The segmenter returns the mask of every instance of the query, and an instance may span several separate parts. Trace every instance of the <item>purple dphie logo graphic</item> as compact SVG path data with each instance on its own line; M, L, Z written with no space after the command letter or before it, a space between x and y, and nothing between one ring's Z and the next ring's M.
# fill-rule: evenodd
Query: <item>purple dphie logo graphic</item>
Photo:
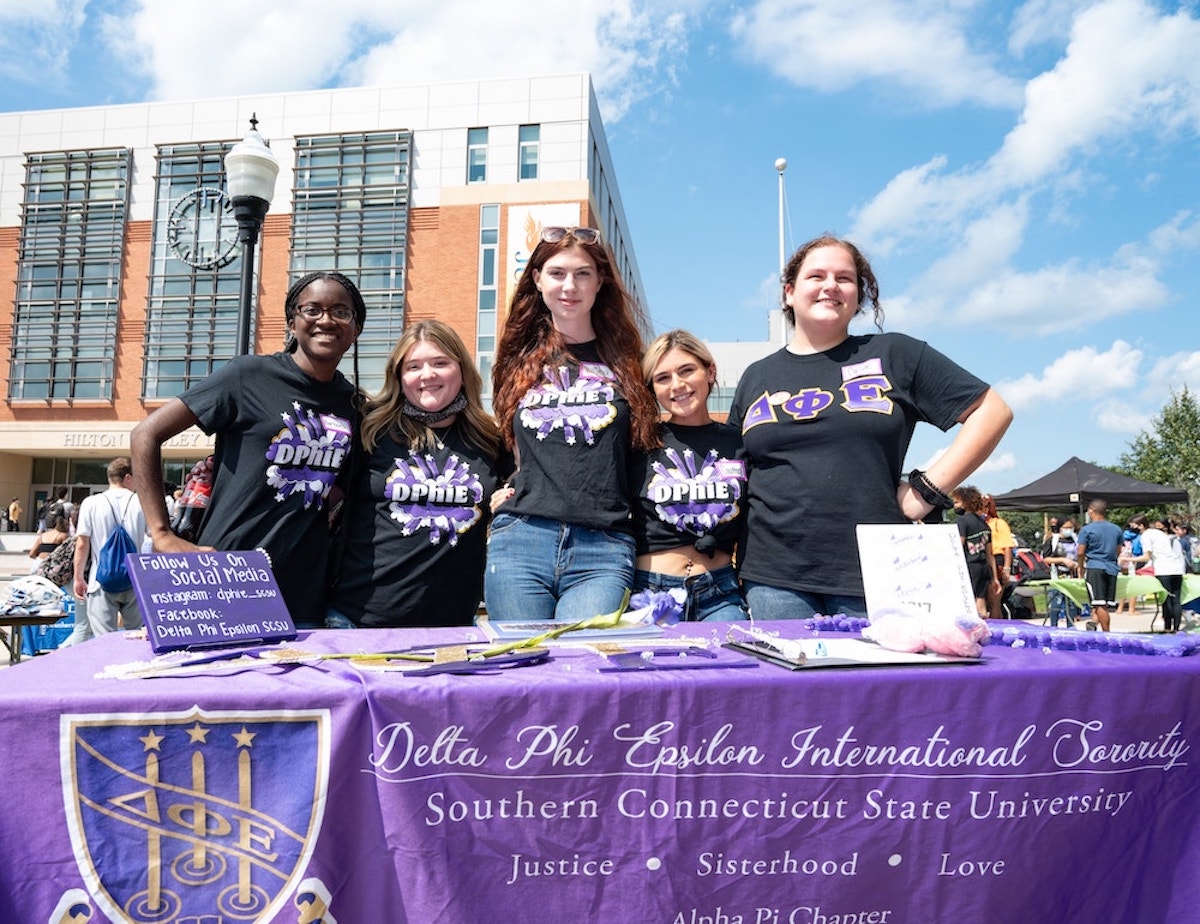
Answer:
M615 420L617 411L614 401L613 373L606 365L598 363L580 363L578 379L571 383L569 367L561 366L556 369L544 368L545 383L528 393L521 403L520 421L523 427L537 430L537 439L542 440L556 430L562 430L567 445L575 445L577 438L577 431L581 431L586 443L590 445L594 443L596 431L602 430Z
M710 449L698 465L696 452L689 448L681 454L673 447L665 450L671 466L656 460L652 464L653 475L647 487L647 498L654 502L660 518L677 529L701 536L706 534L719 524L734 519L737 515L744 477L744 466L739 462L720 459L716 449Z
M211 713L195 708L183 714L64 715L61 720L61 757L65 806L74 852L89 894L111 920L141 924L180 924L187 921L269 921L285 905L288 892L299 884L318 836L328 780L329 718L327 711Z
M321 508L348 453L351 436L350 421L330 414L318 414L293 401L294 416L282 412L284 428L276 435L266 453L266 458L273 463L267 470L267 484L276 489L275 501L280 502L303 490L305 508L315 505Z
M446 536L451 546L456 545L460 534L469 530L481 517L480 503L483 497L483 488L477 475L455 455L450 456L440 472L435 457L410 452L409 460L395 459L395 466L385 481L385 498L390 501L390 516L401 524L403 536L410 536L422 529L429 530L431 544L439 544Z

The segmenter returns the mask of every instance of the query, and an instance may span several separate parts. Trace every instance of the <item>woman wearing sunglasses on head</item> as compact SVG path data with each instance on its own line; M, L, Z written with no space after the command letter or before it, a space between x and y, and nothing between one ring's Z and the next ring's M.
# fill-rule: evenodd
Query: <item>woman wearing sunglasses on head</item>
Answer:
M351 453L352 429L357 429L357 388L337 370L342 357L356 342L365 322L366 306L354 282L338 272L318 272L304 276L291 286L284 302L288 339L283 352L238 357L155 411L133 429L131 444L138 494L156 552L263 549L269 554L280 592L297 627L312 628L324 625L324 588L330 539L329 516L330 494ZM174 534L169 525L162 482L162 443L193 425L216 436L211 497L194 544Z
M634 455L631 460L631 481L637 493L634 518L637 553L634 591L649 590L659 592L679 588L685 589L684 620L730 621L748 618L732 558L745 511L746 466L739 457L743 443L738 429L712 420L706 403L716 380L716 365L710 350L688 331L674 330L655 338L641 363L644 379L669 417L660 427L662 447Z
M632 495L626 474L629 450L650 448L657 443L657 415L652 397L640 380L641 342L634 305L614 270L611 255L595 229L545 227L515 290L493 366L494 408L505 442L515 448L517 471L491 524L484 592L491 620L577 620L616 610L633 580L635 542L631 530Z
M383 389L364 405L361 437L367 460L349 486L343 523L344 540L335 548L326 622L328 628L471 625L482 597L486 531L490 518L489 501L501 480L512 472L511 456L502 446L496 423L481 405L481 376L457 332L439 320L425 320L405 329L388 359Z

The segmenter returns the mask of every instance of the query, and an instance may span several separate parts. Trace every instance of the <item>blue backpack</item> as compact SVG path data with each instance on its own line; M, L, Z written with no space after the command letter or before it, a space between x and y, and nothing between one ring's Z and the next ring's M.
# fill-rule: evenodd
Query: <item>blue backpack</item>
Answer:
M126 562L126 555L137 552L138 548L124 526L124 515L133 499L131 496L124 510L117 518L116 526L98 553L95 577L104 591L110 593L119 593L130 589L132 585ZM117 510L112 505L110 499L106 498L115 515Z

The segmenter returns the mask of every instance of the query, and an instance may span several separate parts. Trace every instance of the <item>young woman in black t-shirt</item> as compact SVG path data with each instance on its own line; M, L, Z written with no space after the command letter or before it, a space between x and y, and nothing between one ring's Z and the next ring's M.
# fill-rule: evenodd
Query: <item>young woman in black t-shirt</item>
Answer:
M540 230L539 240L518 283L493 365L494 407L505 444L515 450L517 470L502 497L489 535L485 595L489 617L496 620L578 620L615 610L633 581L634 542L631 530L632 493L627 478L628 451L657 445L657 411L640 377L641 341L635 307L614 269L612 256L594 228L547 227Z
M706 403L716 380L716 365L710 350L688 331L675 330L659 336L648 348L642 366L644 379L670 417L659 427L663 446L632 457L631 482L638 494L633 516L637 551L634 591L682 589L686 592L684 620L729 621L748 618L732 560L745 510L746 466L740 457L742 442L739 430L713 420Z

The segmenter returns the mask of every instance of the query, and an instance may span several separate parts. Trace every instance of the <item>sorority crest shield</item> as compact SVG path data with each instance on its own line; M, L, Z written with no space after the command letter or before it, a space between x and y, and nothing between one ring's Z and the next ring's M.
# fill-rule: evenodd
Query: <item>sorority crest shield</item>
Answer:
M319 833L326 798L330 755L330 718L327 710L210 712L195 707L182 713L67 714L60 718L60 757L66 815L79 868L91 896L113 921L164 924L189 920L255 922L271 920L302 877Z

